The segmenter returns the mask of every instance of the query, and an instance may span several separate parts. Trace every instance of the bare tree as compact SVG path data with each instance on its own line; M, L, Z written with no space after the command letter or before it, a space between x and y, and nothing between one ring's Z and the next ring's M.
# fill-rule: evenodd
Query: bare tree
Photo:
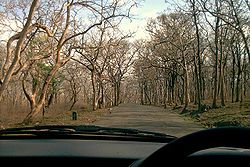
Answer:
M124 76L129 70L129 68L133 63L133 58L137 50L132 51L133 47L132 48L131 44L124 40L122 40L117 42L117 46L113 47L113 52L108 63L108 72L107 72L113 87L114 93L114 105L116 106L121 103L121 83Z
M114 3L108 4L100 2L100 4L90 1L86 2L76 1L68 1L60 5L62 6L59 12L59 18L66 18L60 20L60 24L57 24L60 26L59 32L56 32L54 36L55 40L56 49L53 57L51 69L46 78L42 86L41 93L37 97L31 96L38 99L36 102L35 106L27 116L22 123L27 123L31 121L33 117L39 114L44 104L47 93L53 78L61 67L74 56L74 50L79 46L75 40L81 38L85 35L91 30L98 26L98 25L102 25L104 21L107 21L112 18L121 17L125 17L129 15L129 11L125 11L125 13L115 13L120 9L121 5L119 1L115 1ZM72 34L68 31L73 27L72 23L72 19L76 19L76 16L72 15L72 10L81 8L82 9L87 8L97 16L95 22L90 24L87 28L81 29L75 29ZM47 26L43 25L39 27L45 27L46 31L48 35L50 34Z

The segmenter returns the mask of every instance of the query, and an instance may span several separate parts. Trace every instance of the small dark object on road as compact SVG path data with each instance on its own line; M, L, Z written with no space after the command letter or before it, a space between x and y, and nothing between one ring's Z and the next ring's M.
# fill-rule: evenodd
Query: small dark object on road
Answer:
M78 112L74 111L72 113L72 120L77 120L77 113Z

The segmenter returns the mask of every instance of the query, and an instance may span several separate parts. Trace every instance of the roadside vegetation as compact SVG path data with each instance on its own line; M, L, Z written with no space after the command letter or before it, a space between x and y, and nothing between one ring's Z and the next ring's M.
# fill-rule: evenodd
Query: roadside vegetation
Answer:
M180 115L193 120L193 121L198 123L202 125L203 127L208 128L216 127L233 126L249 127L250 125L250 100L247 100L243 102L237 102L233 103L229 102L225 103L228 105L218 107L215 109L207 105L207 108L202 112L197 112L197 106L193 105L188 106L188 110L191 112L187 112L183 113L181 107L177 108L174 108L173 111L174 111L180 114ZM207 102L207 104L213 104L208 102Z
M111 114L111 113L110 109L100 109L96 111L91 111L91 109L77 109L79 110L63 111L62 110L58 111L54 110L45 114L44 116L39 116L31 122L28 126L52 125L87 125L94 124L94 122L102 118L103 116ZM8 115L2 115L1 118L0 122L1 124L0 129L3 129L15 127L22 127L22 126L26 127L27 125L21 123L27 114L27 112L13 111L8 113ZM73 120L73 112L76 112L77 116L76 115L76 120Z

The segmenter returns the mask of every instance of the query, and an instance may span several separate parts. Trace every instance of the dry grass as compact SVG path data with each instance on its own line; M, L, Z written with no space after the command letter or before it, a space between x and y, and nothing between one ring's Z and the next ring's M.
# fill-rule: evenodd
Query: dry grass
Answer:
M67 108L69 107L62 107L54 106L52 107L51 107L50 111L46 112L44 116L40 116L33 121L34 122L30 124L30 126L35 125L87 125L92 123L99 119L100 117L109 113L108 109L100 109L96 111L90 111L90 109L81 107L83 108L74 111L77 111L77 120L72 120L72 111L68 111ZM5 110L3 107L0 110L0 129L8 128L13 127L17 127L24 126L20 124L28 113L29 109L28 107L21 108L18 110L13 110L13 109L8 111L5 106Z
M199 122L200 122L207 127L211 127L230 126L250 126L250 101L246 101L241 103L240 102L234 103L228 103L227 106L220 108L216 109L212 109L200 115L199 119L198 117Z
M205 112L201 113L191 113L193 112L186 113L183 115L190 117L196 121L200 123L206 127L213 127L232 126L250 126L250 100L247 100L241 103L239 102L234 103L228 102L227 102L225 107L219 107L215 109L209 109ZM191 110L197 108L197 107L193 105L189 107L190 112Z
M22 121L28 113L28 111L29 111L27 106L23 106L13 107L6 105L1 104L0 111L0 129L4 128L9 127L15 126L15 124L22 122Z

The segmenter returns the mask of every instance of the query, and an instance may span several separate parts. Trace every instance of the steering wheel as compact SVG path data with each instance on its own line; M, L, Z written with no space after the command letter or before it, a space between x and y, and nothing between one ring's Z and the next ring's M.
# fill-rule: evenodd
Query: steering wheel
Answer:
M214 128L200 131L187 135L167 144L146 158L138 161L131 165L133 167L141 167L156 166L156 164L160 164L163 166L168 165L173 163L176 164L183 162L187 157L193 153L206 149L218 147L228 147L243 148L250 149L250 128L229 127L225 128Z

